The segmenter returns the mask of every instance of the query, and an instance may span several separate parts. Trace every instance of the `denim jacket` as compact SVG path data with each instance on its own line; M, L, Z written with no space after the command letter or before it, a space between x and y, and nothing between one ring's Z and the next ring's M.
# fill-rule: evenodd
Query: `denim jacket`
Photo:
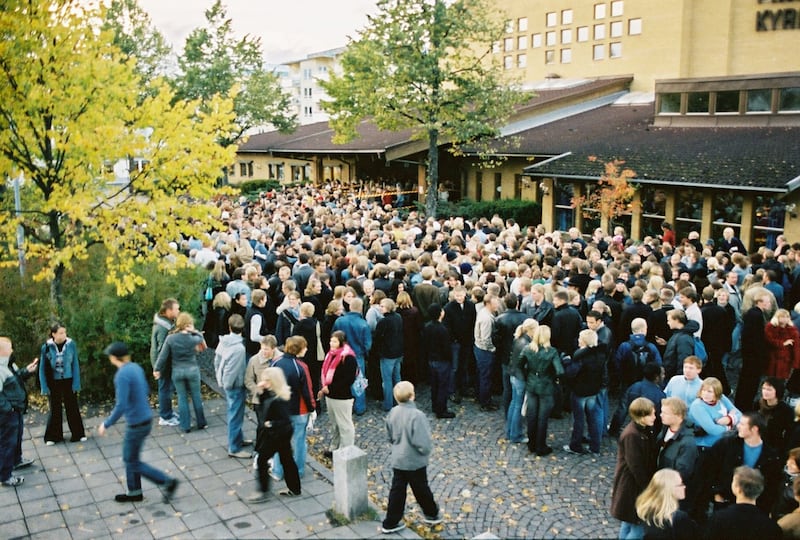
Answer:
M53 340L49 339L42 347L40 353L39 376L42 394L49 395L50 391L49 384L55 380L72 379L72 392L78 392L81 388L78 355L76 343L68 336L63 348L63 371L57 371L56 366L57 356L58 350Z

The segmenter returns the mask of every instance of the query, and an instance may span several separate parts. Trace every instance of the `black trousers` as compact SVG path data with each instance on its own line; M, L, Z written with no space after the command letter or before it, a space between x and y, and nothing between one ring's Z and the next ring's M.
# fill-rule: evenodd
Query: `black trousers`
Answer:
M451 380L452 366L450 362L438 361L430 362L431 380L430 378L431 388L432 409L435 414L439 415L447 411L447 401L451 384Z
M298 469L294 459L291 444L292 433L290 432L288 436L268 439L262 435L259 439L257 446L258 455L257 462L257 476L260 491L265 493L269 491L271 478L269 472L268 460L277 452L284 470L284 477L287 486L294 494L301 494L301 484Z
M63 433L63 425L62 406L66 411L66 415L72 442L78 441L85 436L85 432L80 413L76 393L72 391L72 378L48 381L50 391L49 398L50 412L44 436L45 441L61 442L64 438Z
M390 490L386 517L383 522L383 526L388 528L396 526L403 517L406 502L407 486L411 486L412 491L416 499L426 516L437 516L439 510L429 486L427 476L427 466L413 471L393 469L393 478Z

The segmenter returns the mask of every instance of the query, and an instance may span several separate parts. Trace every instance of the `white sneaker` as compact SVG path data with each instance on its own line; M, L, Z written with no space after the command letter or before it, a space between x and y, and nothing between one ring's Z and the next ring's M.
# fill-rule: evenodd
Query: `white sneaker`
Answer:
M46 441L46 446L54 446L56 444L55 441Z
M174 427L179 425L180 423L178 419L174 417L168 419L160 418L159 419L159 423L158 421L159 426L169 426Z

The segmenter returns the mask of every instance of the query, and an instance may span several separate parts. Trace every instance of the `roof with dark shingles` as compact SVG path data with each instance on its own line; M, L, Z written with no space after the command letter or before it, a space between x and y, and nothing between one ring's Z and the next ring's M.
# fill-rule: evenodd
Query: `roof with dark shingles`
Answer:
M620 159L625 161L624 167L636 171L638 181L703 184L713 186L740 186L750 188L785 189L791 180L800 177L800 127L697 127L693 128L653 127L653 105L640 106L605 106L517 134L519 146L508 147L508 151L516 154L559 155L569 151L573 154L544 164L525 167L526 174L598 178L604 171L604 162ZM596 162L590 161L589 156L596 156ZM503 145L498 145L495 150L503 150Z
M274 131L252 135L238 147L238 153L261 153L265 152L286 153L293 152L318 153L351 153L384 152L389 149L409 142L412 138L413 130L390 131L378 129L372 122L364 121L358 125L359 136L346 144L334 144L332 140L334 133L327 122L319 122L298 127L294 133L284 134ZM624 76L589 80L584 83L569 87L536 91L536 95L517 108L515 115L522 116L533 113L539 108L565 100L615 87L623 83L630 83L632 77Z

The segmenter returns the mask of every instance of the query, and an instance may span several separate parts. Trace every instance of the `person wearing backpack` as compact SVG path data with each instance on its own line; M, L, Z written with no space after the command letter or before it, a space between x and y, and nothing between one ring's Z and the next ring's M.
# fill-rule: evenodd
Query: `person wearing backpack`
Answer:
M643 375L643 369L646 364L652 362L660 366L662 362L662 358L656 346L646 340L647 328L647 321L642 318L636 318L631 323L631 333L628 340L620 344L615 355L615 365L620 375L621 389L623 393L634 383L641 379Z
M668 312L667 322L673 333L667 342L663 359L663 364L667 381L677 374L678 367L682 365L683 361L687 356L694 355L700 357L702 361L705 354L704 347L702 351L696 350L696 341L702 343L699 339L695 341L694 334L699 330L699 324L695 321L691 320L687 320L687 315L683 310L675 309Z

